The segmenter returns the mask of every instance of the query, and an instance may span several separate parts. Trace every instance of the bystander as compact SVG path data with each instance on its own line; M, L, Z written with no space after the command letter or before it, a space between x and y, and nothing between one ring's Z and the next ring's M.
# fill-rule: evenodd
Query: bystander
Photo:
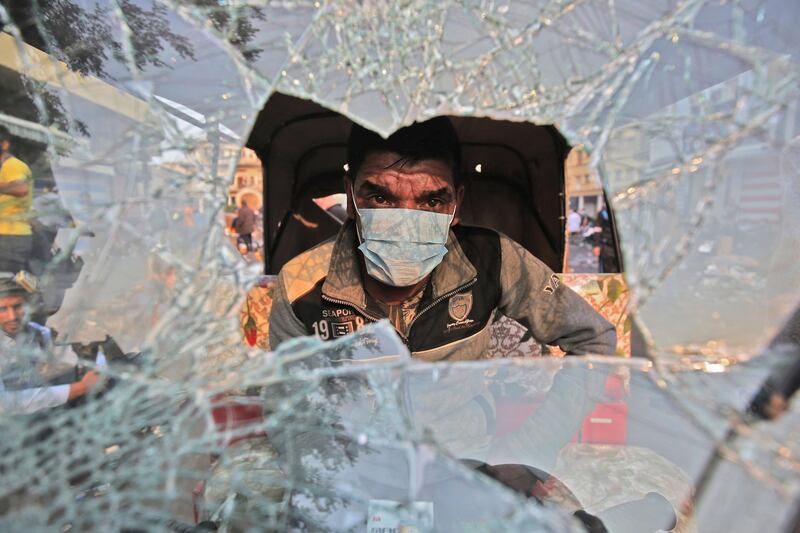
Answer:
M32 173L28 165L11 153L11 135L7 128L0 126L0 272L8 272L15 273L26 269L28 259L31 253L33 244L32 229L29 220L31 210L33 193Z
M0 368L0 414L27 414L59 406L84 395L98 383L98 375L93 371L89 371L81 379L71 383L52 385L37 383L35 372L28 372L35 365L28 360L27 345L31 352L37 348L47 349L52 347L52 331L46 327L32 322L24 323L26 304L31 293L12 277L2 277L0 281Z

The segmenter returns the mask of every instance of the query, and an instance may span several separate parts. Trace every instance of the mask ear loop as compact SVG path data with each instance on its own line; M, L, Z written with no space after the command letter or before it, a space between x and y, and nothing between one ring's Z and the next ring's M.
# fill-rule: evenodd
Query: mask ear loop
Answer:
M364 242L359 229L359 224L361 217L361 215L357 205L356 200L354 189L354 182L351 186L351 196L355 211L358 216L359 220L355 220L354 222L356 226L357 236L360 245Z

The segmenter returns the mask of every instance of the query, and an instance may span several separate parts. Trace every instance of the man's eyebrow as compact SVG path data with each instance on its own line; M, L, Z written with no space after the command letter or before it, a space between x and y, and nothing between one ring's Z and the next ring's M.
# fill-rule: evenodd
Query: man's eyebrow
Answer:
M377 194L383 196L387 199L394 199L395 195L387 188L381 185L369 181L365 181L359 186L358 191L359 195L373 194Z
M423 202L432 199L439 198L446 202L450 202L453 197L450 187L443 187L439 189L432 191L427 191L419 195L416 199L417 202Z

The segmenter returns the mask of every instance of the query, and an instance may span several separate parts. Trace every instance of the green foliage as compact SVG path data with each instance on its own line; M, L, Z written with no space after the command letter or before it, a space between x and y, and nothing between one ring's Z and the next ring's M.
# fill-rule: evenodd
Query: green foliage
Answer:
M632 320L630 316L627 316L623 324L623 332L627 334L631 331L632 327Z
M82 74L109 77L104 64L110 59L127 63L127 53L130 53L134 68L141 71L149 66L164 67L169 66L161 57L168 46L184 59L195 59L190 39L173 31L166 6L154 0L148 8L132 0L118 0L119 10L115 12L97 3L90 7L85 7L75 0L1 0L12 21L20 30L25 42L61 59L72 69ZM241 52L246 61L253 61L262 51L248 44L258 32L251 20L264 18L263 11L256 7L246 6L233 10L221 6L214 0L190 0L190 5L204 10L213 27ZM128 47L120 40L126 33L129 37ZM127 28L127 33L118 31L123 23Z
M82 74L109 77L104 65L110 58L125 62L125 49L115 33L113 23L118 20L108 9L97 4L90 8L85 8L72 0L4 0L12 20L18 27L25 42L62 60L72 69ZM188 39L171 31L166 8L158 3L153 3L151 9L146 9L129 0L120 0L119 5L122 18L130 30L130 43L136 69L142 70L149 65L156 66L167 65L159 58L166 42L183 58L194 58Z
M607 296L611 302L616 302L619 298L626 290L622 283L617 279L611 279L608 281L607 292Z
M149 67L166 68L170 66L164 59L164 54L170 51L185 59L196 59L190 38L173 31L167 7L155 0L150 3L131 0L117 0L118 11L97 3L85 3L78 0L0 0L9 18L0 20L5 31L10 23L15 25L26 43L45 52L62 61L71 69L83 75L113 79L106 68L109 60L125 63L131 69L142 71ZM0 111L27 120L85 136L89 133L84 123L70 119L57 93L45 84L29 79L23 75L19 86L7 87L0 102ZM188 0L189 4L203 11L215 29L240 51L246 60L253 61L262 50L249 44L258 32L252 21L264 18L263 10L250 6L231 8L223 7L215 0ZM43 109L33 104L32 93L40 96ZM127 34L128 42L122 42ZM126 31L120 31L124 24Z
M254 61L262 50L249 44L258 31L251 21L256 20L264 20L263 10L255 6L238 6L233 9L221 6L219 0L187 0L189 4L201 10L211 23L216 31L225 36L226 40L240 51L245 60Z

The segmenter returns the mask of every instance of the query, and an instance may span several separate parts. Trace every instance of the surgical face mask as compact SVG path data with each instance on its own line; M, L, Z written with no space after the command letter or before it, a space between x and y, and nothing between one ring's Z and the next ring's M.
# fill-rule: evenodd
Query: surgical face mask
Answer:
M402 287L414 285L426 277L442 260L447 251L446 244L449 233L449 229L455 213L445 214L413 209L380 208L376 209L359 209L355 204L355 194L353 194L354 205L361 221L360 244L358 248L364 256L368 275L388 285Z

